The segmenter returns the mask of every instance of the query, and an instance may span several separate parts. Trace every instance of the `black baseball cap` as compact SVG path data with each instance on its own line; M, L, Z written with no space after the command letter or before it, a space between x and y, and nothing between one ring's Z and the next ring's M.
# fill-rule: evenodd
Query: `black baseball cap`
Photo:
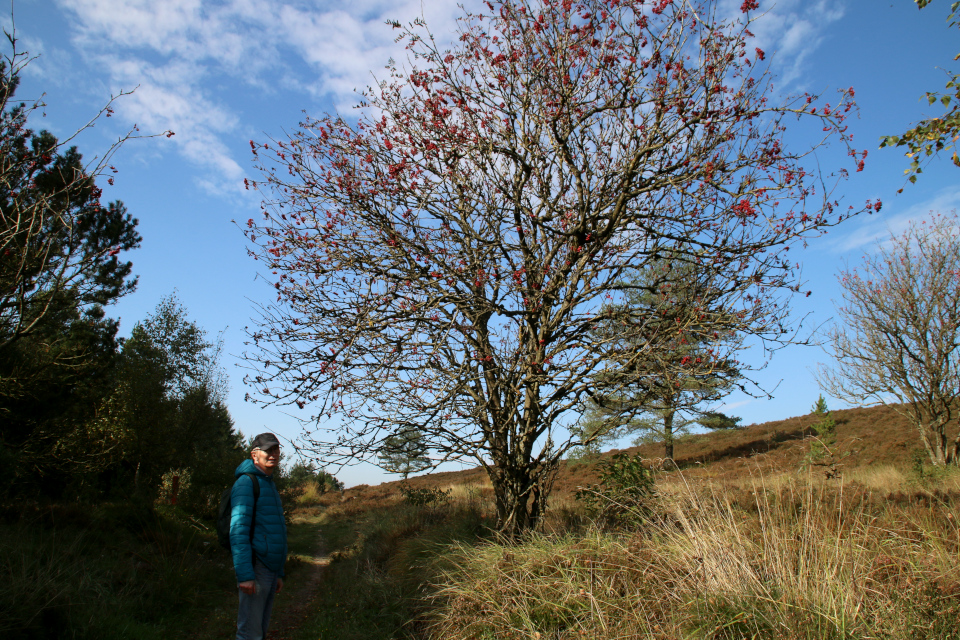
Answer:
M263 433L256 436L253 441L253 449L267 450L275 446L280 446L280 443L276 436L272 433L266 432L268 433Z

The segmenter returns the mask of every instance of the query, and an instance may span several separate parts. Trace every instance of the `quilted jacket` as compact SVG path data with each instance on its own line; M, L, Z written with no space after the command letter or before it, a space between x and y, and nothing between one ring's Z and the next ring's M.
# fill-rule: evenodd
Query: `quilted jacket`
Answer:
M287 554L287 536L281 501L273 479L256 467L251 459L246 459L235 470L236 479L231 494L230 543L237 583L255 579L253 564L254 555L268 569L284 577L284 566ZM253 485L246 473L253 473L260 485L260 493L256 503L256 515L251 549L250 529L254 502Z

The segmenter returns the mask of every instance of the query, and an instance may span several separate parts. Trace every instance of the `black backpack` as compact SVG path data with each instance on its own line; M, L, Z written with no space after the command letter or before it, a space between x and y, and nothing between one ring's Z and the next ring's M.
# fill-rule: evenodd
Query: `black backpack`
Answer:
M219 544L228 550L231 550L230 537L230 529L232 510L231 500L232 486L224 491L221 497L216 524L216 528ZM256 506L260 491L259 483L255 475L251 473L246 473L245 475L250 478L253 484L253 493L254 497L253 512L250 529L250 539L253 540L256 517Z

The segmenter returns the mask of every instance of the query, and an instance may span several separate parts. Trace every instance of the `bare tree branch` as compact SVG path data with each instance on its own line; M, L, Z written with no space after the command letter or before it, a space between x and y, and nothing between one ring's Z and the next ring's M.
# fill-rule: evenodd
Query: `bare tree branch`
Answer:
M875 255L865 257L861 267L841 272L839 278L843 293L843 304L838 310L842 323L829 330L828 351L837 361L837 369L820 366L820 385L833 396L855 404L893 404L895 409L914 423L932 463L936 465L957 464L960 448L960 433L950 441L946 428L954 419L960 398L960 240L957 236L957 215L949 215L934 215L928 220L912 223L902 235L892 237L888 244L879 244Z

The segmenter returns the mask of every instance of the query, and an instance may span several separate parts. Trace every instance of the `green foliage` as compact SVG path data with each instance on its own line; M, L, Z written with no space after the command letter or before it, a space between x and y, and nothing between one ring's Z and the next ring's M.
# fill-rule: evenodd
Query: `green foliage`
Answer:
M290 483L296 485L300 485L315 481L317 470L316 466L311 462L299 461L287 470L285 475Z
M0 635L6 640L39 640L50 638L69 640L157 640L174 637L192 637L203 618L207 618L214 607L222 606L223 594L231 592L236 582L226 553L219 549L212 535L193 526L188 519L161 515L135 505L116 504L49 507L41 514L28 511L18 523L0 523L0 545L5 550L0 559Z
M696 422L707 429L716 430L737 429L742 427L738 424L743 420L739 417L733 417L717 411L710 411L704 413L701 418Z
M729 315L712 302L718 295L709 275L679 254L674 258L661 258L623 282L624 302L607 307L594 331L594 339L616 346L615 356L597 380L597 391L588 402L582 419L575 429L583 446L589 447L593 442L611 442L632 434L640 434L639 440L664 442L664 458L672 460L674 439L684 433L694 421L684 416L704 403L717 401L732 390L742 374L732 359L723 355L736 349L739 343Z
M910 468L912 479L921 486L926 487L936 487L951 477L956 476L959 470L955 465L939 465L931 464L929 454L923 449L919 448L913 450L911 458L911 464Z
M836 422L832 417L832 413L828 408L825 398L821 394L812 408L812 413L818 420L810 426L816 435L819 441L828 446L834 444L836 440L835 433Z
M808 427L813 431L813 438L811 442L810 449L805 458L805 465L826 465L832 468L836 465L838 458L835 450L836 440L835 428L836 424L828 407L825 399L821 394L810 410L816 421Z
M4 350L41 329L58 310L74 308L81 313L113 302L136 289L137 278L132 276L132 263L118 261L118 253L139 247L141 238L136 229L138 221L130 216L120 201L103 207L100 202L101 191L86 170L82 155L73 146L65 150L53 134L43 130L36 134L26 127L26 112L22 105L10 107L4 99L0 104L4 110L0 117L0 297L0 350ZM10 98L16 85L6 74L7 66L0 62L0 83L8 82Z
M226 383L219 365L220 344L207 342L205 332L192 321L173 295L161 300L154 313L135 325L119 355L114 386L97 419L98 428L116 442L109 467L99 472L98 483L115 491L131 492L163 502L170 497L160 489L162 476L173 470L189 475L191 482L179 495L179 505L197 515L212 516L215 512L220 492L232 483L234 469L246 455L223 399Z
M428 449L421 430L416 429L406 429L396 434L392 434L386 438L380 450L378 457L381 467L388 472L400 474L405 481L410 474L429 469L433 465L427 455Z
M585 464L597 460L601 454L600 444L599 440L593 440L588 443L589 444L571 447L566 454L566 459L576 464ZM571 431L578 430L584 428L578 425L571 428ZM582 434L580 437L582 442Z
M317 478L318 488L321 494L334 491L343 491L345 487L344 483L338 479L332 474L322 469L317 472Z
M956 142L960 136L960 75L949 72L944 94L933 92L926 92L925 97L929 106L939 102L946 111L942 116L928 118L920 121L912 128L900 135L881 136L880 147L906 147L906 156L911 159L909 168L904 171L911 183L915 183L918 175L922 173L922 163L943 151L952 151L951 160L955 166L960 167L960 157L956 149ZM956 18L957 12L960 2L952 2L947 20L949 27L960 26ZM929 4L929 0L914 0L921 10ZM960 59L960 53L953 60Z
M211 346L187 339L164 341L161 320L177 320L176 309L166 309L137 326L121 352L117 321L107 317L104 308L136 289L131 263L120 257L141 244L136 221L120 202L101 204L102 191L95 182L107 172L116 172L109 159L128 134L91 162L46 130L36 133L27 126L41 102L14 104L13 99L29 55L17 51L15 35L6 34L12 50L0 64L0 448L19 452L5 493L52 499L99 498L112 492L128 492L130 483L146 497L157 490L160 477L167 469L192 467L193 487L203 487L211 473L194 464L198 457L217 465L220 453L233 446L230 419L222 402L224 390L215 386L224 377L190 378L190 373L214 371L204 359ZM163 368L180 362L196 366L167 371ZM188 436L170 441L158 434ZM189 354L200 355L201 361L189 361Z
M438 487L426 488L413 487L403 482L400 486L400 492L405 502L411 506L420 507L439 505L446 503L450 498L452 491L451 489L443 490Z
M343 482L337 479L335 476L324 469L318 467L311 461L297 461L285 474L289 483L294 486L301 486L310 483L314 483L317 488L317 492L322 495L331 491L342 491L344 487Z
M651 502L655 492L655 483L652 473L644 464L641 456L618 453L598 463L599 483L589 487L580 488L576 494L576 499L584 504L590 516L601 526L616 527L637 527L646 522L651 514Z
M69 475L101 469L115 452L116 440L101 432L95 418L111 388L116 351L117 321L107 318L103 308L135 290L137 279L132 274L132 264L119 258L121 253L137 248L141 241L136 221L119 201L103 205L96 179L104 164L86 162L75 146L67 148L49 131L35 132L28 127L31 115L39 106L13 103L20 75L30 56L16 51L16 39L8 34L13 50L0 65L0 447L13 447L20 452L12 481L18 490L57 495Z

